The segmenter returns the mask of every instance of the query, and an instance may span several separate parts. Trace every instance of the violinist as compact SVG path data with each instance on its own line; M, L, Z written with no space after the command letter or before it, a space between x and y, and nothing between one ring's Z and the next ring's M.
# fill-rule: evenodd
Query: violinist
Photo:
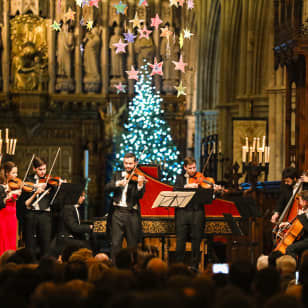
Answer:
M303 229L298 239L286 248L286 254L291 255L296 258L296 257L300 255L303 251L308 249L308 191L306 190L305 190L300 193L299 200L299 202L301 206L301 210L299 210L297 217L300 222L303 226ZM289 227L291 223L287 222L282 222L279 227Z
M141 226L139 200L143 197L145 190L145 178L141 175L132 174L136 169L137 164L136 157L133 153L126 153L123 162L124 170L115 172L112 177L111 181L106 185L105 190L107 194L114 192L112 203L111 222L112 260L120 250L122 246L123 237L126 237L128 247L137 247L138 239L141 232Z
M176 258L178 262L184 262L185 247L187 236L190 231L192 242L192 251L191 268L197 271L200 260L200 245L205 225L205 220L204 201L196 199L192 199L185 208L176 208L175 213L176 235ZM175 185L175 187L189 189L202 187L204 182L202 173L197 172L196 165L196 160L192 157L186 157L184 160L184 174L177 175ZM213 192L214 183L203 189L211 189ZM206 182L210 182L208 178L207 178Z
M0 170L0 256L7 250L16 250L17 223L16 210L16 201L21 193L20 189L13 190L10 187L10 182L16 180L18 171L16 164L10 161L3 164Z
M45 179L47 170L47 165L45 160L39 157L35 157L33 161L33 168L34 174L28 177L26 181L33 183L35 188L31 193L25 193L24 200L25 208L26 208L24 220L24 234L26 247L32 250L35 254L38 247L39 249L39 256L42 257L47 253L52 234L52 221L50 201L51 201L53 194L53 188L48 187Z

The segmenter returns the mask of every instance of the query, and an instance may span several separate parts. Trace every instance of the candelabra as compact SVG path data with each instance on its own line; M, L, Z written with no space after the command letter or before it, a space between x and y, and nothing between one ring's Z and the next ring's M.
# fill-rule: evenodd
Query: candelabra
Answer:
M9 130L7 127L5 130L5 139L2 139L2 130L0 130L0 165L4 154L11 155L15 155L17 141L16 137L15 139L9 138Z
M265 146L266 142L266 137L263 135L262 146L260 144L260 137L253 137L250 143L248 137L245 137L245 145L242 146L242 172L246 174L245 181L255 185L257 181L258 176L264 171L264 180L267 181L268 177L270 148L269 146Z

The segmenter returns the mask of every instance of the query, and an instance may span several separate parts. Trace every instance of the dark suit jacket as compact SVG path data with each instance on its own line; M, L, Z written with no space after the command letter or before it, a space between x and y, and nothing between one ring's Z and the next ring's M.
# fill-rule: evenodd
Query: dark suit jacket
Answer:
M141 190L138 190L137 186L137 182L133 181L130 181L128 185L126 203L127 201L128 208L132 208L133 206L137 205L139 210L139 201L143 196L145 192L145 184ZM111 181L105 186L105 190L107 194L108 193L113 192L114 194L113 198L113 202L120 202L122 195L122 194L124 187L116 187L116 182L123 179L122 175L122 171L118 171L113 174Z
M90 233L91 229L89 225L87 224L79 224L78 222L78 218L75 206L73 205L65 205L60 216L60 220L59 227L58 236L62 236L66 237L73 236L74 239L83 239L84 234L86 233Z
M289 201L292 195L293 191L293 186L287 185L283 183L282 182L280 186L279 197L276 203L275 209L274 211L279 213L280 214L282 213L285 207Z
M207 204L212 202L213 189L209 189L197 188L199 189L195 189L196 193L189 203L187 204L186 208L191 208L204 210L204 204ZM184 185L186 185L186 177L182 174L178 174L176 177L175 186L175 190L178 186L178 188L184 188ZM188 190L194 190L190 188L189 188Z

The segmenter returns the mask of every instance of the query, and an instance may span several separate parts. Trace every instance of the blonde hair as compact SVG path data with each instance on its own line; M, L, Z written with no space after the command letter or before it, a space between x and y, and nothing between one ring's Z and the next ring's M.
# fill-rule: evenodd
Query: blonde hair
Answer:
M268 262L269 257L266 255L262 254L258 257L256 267L258 271L259 271L263 269L268 268L269 264L269 260Z
M293 257L289 255L283 255L276 260L276 266L277 270L281 272L283 274L294 273L296 270L296 259Z

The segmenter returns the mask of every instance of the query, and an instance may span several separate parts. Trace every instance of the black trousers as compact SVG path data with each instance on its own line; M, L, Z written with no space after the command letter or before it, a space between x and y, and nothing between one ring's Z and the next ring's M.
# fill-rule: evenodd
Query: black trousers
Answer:
M49 246L51 240L52 226L52 217L50 212L45 211L27 211L25 215L24 227L25 233L24 232L25 240L25 247L31 249L35 254L39 246L39 258L47 254Z
M298 256L300 256L303 251L308 249L308 238L304 238L304 239L299 240L288 246L286 250L286 254L289 255L290 255L296 258Z
M127 247L137 247L139 237L141 230L140 217L138 214L137 210L129 210L128 208L115 206L112 214L111 225L111 230L112 252L112 256L113 260L116 255L122 247L123 238L125 237L127 241Z
M200 260L200 245L204 230L205 222L205 212L203 207L198 209L184 208L177 208L175 211L176 238L176 258L177 262L184 262L185 249L186 241L188 240L188 236L191 235L192 247L192 251L191 266L198 267Z

